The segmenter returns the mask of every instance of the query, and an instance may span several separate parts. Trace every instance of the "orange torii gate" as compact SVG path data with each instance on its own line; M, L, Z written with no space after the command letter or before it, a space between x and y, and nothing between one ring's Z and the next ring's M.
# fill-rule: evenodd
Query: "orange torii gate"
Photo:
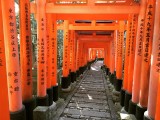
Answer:
M15 11L14 4L14 0L5 1L1 0L1 5L0 7L2 11L2 16L3 26L4 42L5 47L6 65L6 72L8 87L9 107L10 115L10 119L14 120L18 119L22 119L22 120L26 118L25 113L25 108L22 104L22 94L21 85L20 74L19 57L18 48L18 44L16 36L17 36L16 27ZM8 118L8 114L4 117ZM5 79L5 74L3 75L4 79ZM5 105L8 105L6 102ZM6 114L8 113L3 113ZM2 45L1 47L3 47ZM5 109L7 109L6 107ZM3 62L4 64L4 61ZM4 71L4 68L3 69ZM2 115L3 117L3 114Z
M63 28L65 34L64 55L64 64L65 64L63 73L64 77L70 77L70 68L71 72L75 72L74 64L77 64L77 70L81 68L84 68L87 63L87 57L89 48L93 48L92 58L96 57L96 51L101 48L105 50L105 55L109 57L109 60L105 59L105 63L112 73L115 68L112 64L116 65L116 73L117 79L122 79L122 73L121 75L122 65L122 56L119 56L123 51L122 47L123 37L122 29L119 29L119 25L112 26L96 25L91 24L90 26L81 25L75 24L70 24L68 20L85 19L83 20L89 19L100 20L98 19L129 20L128 15L135 15L139 14L139 10L140 6L136 5L125 4L123 10L121 5L113 5L114 7L110 6L110 5L98 7L94 4L93 0L88 0L87 5L80 6L68 5L60 5L52 3L52 0L48 1L37 0L36 3L31 3L31 12L37 14L36 18L38 27L38 50L38 97L37 101L38 105L47 105L47 95L46 88L50 89L52 87L56 87L57 91L56 70L56 59L56 49L57 45L56 40L56 19L63 19L65 20ZM132 86L132 83L137 83L134 70L133 72L133 68L138 69L134 62L138 61L136 56L134 60L134 55L136 51L134 50L135 46L130 43L127 44L129 50L133 50L127 59L129 64L129 68L125 66L125 78L128 80L125 80L123 88L130 94L134 93L134 96L132 98L133 102L138 103L136 117L141 120L146 109L148 106L148 110L144 116L154 118L155 116L155 110L159 111L158 106L156 109L156 99L158 86L158 73L154 76L155 72L154 65L156 64L151 64L151 74L150 71L150 63L151 50L153 50L152 54L154 58L158 53L159 55L158 50L152 49L152 38L154 18L154 8L156 0L149 0L147 10L145 21L145 27L144 36L143 41L144 39L143 47L144 47L142 55L142 69L138 77L141 78L140 82L141 82L140 86L135 92L136 86ZM12 37L12 45L9 44L9 38L6 36L10 36L9 30L11 30L8 24L10 21L15 24L15 19L9 21L7 17L11 14L10 16L14 15L13 4L15 2L9 0L3 1L1 0L2 4L3 18L4 31L5 45L10 51L6 53L7 66L6 67L8 84L9 96L9 110L12 112L24 110L23 108L22 101L32 99L32 92L31 84L27 86L31 80L30 75L32 74L30 70L27 71L28 76L26 77L28 80L27 82L24 76L24 71L28 69L32 69L30 65L23 67L21 61L21 77L23 78L22 85L22 95L21 95L20 78L20 70L19 66L17 44L16 40ZM99 44L104 42L103 38L97 42L95 38L91 38L88 41L84 36L83 40L78 39L71 33L76 31L74 30L119 30L119 34L118 41L114 41L117 45L117 47L114 47L116 51L116 61L115 63L110 60L115 57L112 55L113 49L113 40L106 40L107 44L107 47ZM50 24L46 23L47 14L55 14L52 16L54 19ZM53 45L54 47L48 49L50 54L53 54L47 59L47 51L46 51L48 43ZM46 42L47 40L46 28L49 28L49 34L54 34L54 36L49 37L50 41ZM30 30L24 30L25 31L21 38L23 41L23 37L30 36ZM30 45L30 42L25 41L25 42L21 42L21 50L25 49L25 43L26 42ZM27 51L21 51L21 59L25 52L28 56L31 51L27 50ZM136 30L135 24L133 22L131 34ZM13 25L12 33L16 36L15 29L15 25L11 24ZM127 101L126 107L128 107L129 100L132 96L126 97ZM30 61L31 57L24 58L25 63ZM13 83L13 79L11 79L11 75L15 75L16 77L14 81L18 83ZM70 80L68 79L66 88L70 87ZM153 63L156 63L157 67L159 67L159 62L153 60ZM9 94L14 93L12 88L14 88L16 96L11 95ZM21 10L23 15L23 4L21 2ZM74 58L78 58L79 62L75 63ZM158 111L156 114L156 119L159 120ZM91 39L96 43L90 44L90 43ZM26 15L22 16L22 22L26 16ZM14 52L11 57L11 48ZM15 59L11 59L14 55L16 55ZM159 98L158 96L157 104L159 105ZM29 1L26 0L25 3L29 4ZM51 24L53 25L51 28L46 26L50 26ZM154 38L157 42L158 37ZM157 26L159 18L157 17ZM157 29L155 33L160 29L157 27ZM25 28L21 28L21 33L23 30ZM13 43L16 46L13 49ZM123 31L127 28L124 26ZM149 95L147 93L149 87ZM28 89L28 91L24 91L24 89ZM49 66L47 71L46 66ZM30 40L29 37L25 39ZM9 11L9 7L12 8ZM27 14L26 10L24 14ZM89 7L92 6L92 9ZM3 45L0 46L3 48ZM135 36L135 34L131 36ZM158 36L157 34L154 36ZM89 46L85 44L89 44ZM95 46L99 45L99 47ZM21 97L23 98L21 101Z
M3 90L0 90L0 99L1 97L0 102L1 103L0 113L4 115L0 115L0 119L3 120L10 120L9 111L8 95L7 79L6 69L6 65L5 50L4 41L3 28L2 13L1 0L0 2L0 27L1 25L0 29L1 33L0 34L0 88Z
M27 120L30 119L32 120L33 118L33 111L36 107L36 101L35 97L32 96L33 92L32 94L33 88L32 90L33 85L32 76L32 45L31 34L30 17L30 2L29 0L25 0L25 1L22 2L22 1L19 2L20 8L20 59L21 75L22 84L21 82L22 90L22 97L23 103L25 107L26 111L26 118Z
M127 74L128 74L127 83L127 89L125 93L125 102L124 100L125 104L124 103L125 107L125 110L128 111L129 103L130 100L132 95L132 91L133 75L134 62L135 52L136 38L137 22L138 18L137 15L131 15L132 19L131 31L130 32L131 34L129 36L130 42L129 46L130 44L129 55L129 62L128 60L129 64Z
M139 105L137 105L136 110L136 117L138 120L143 119L144 113L147 109L148 103L149 80L150 73L151 59L151 53L153 46L152 48L153 36L154 23L155 11L155 6L156 0L150 0L149 2L148 0L147 7L145 17L144 31L143 44L144 47L142 51L143 51L142 56L141 76L140 87L140 88ZM149 18L151 19L148 19Z
M110 48L107 46L109 46L109 42L108 41L106 42L97 42L99 41L95 42L86 42L88 41L84 42L84 48L88 49L91 48L104 48L105 55L104 60L105 65L108 65L109 63L110 62L106 60L106 53L108 57L109 54L107 54L107 50L109 50L106 48ZM94 55L94 57L96 57L96 55ZM93 59L93 55L92 57ZM95 58L94 58L94 59L95 59Z
M140 72L141 74L141 69L142 53L142 48L143 48L142 44L144 29L144 22L145 16L146 6L147 8L146 4L147 2L146 0L142 0L140 12L138 19L137 35L136 38L137 39L135 51L135 59L134 68L133 77L132 96L132 100L130 100L129 107L129 112L130 114L134 114L135 116L136 110L136 106L139 102L140 86L140 81L139 83L141 75Z

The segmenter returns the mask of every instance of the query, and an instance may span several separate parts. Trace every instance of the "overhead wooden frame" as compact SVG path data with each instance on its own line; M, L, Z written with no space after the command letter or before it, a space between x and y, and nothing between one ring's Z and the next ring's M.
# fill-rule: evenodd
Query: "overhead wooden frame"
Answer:
M50 3L46 3L46 13L52 13L56 15L57 16L55 16L57 20L127 20L128 18L128 14L139 14L140 6L139 4L127 4L123 5L123 6L118 4L108 5L97 5L93 2L92 1L94 0L89 0L88 3L89 4L81 5L77 4L69 5L68 4L62 5L56 5L52 2ZM35 2L31 2L30 7L31 5L31 13L36 13L36 4ZM130 0L128 1L133 1L131 0ZM129 2L128 2L126 3L131 3Z

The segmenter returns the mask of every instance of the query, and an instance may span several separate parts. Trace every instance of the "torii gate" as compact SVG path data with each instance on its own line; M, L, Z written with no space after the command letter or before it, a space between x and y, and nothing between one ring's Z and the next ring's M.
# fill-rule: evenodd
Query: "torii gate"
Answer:
M47 39L46 36L46 22L45 18L46 18L45 14L54 14L54 26L56 26L55 22L57 19L70 20L80 20L78 19L84 20L88 19L89 20L122 20L129 20L129 14L135 14L133 15L139 14L140 7L144 15L146 11L146 17L142 17L138 23L139 26L145 23L144 28L146 29L142 30L139 27L137 31L144 32L145 36L142 40L148 40L143 42L144 46L147 48L141 50L138 54L142 51L143 56L145 52L145 57L139 58L141 59L143 58L142 67L144 71L141 74L141 85L138 91L132 91L136 97L133 97L132 102L136 102L136 105L131 103L134 107L134 113L135 111L135 107L139 102L141 106L137 107L140 112L140 120L142 120L143 113L148 106L148 114L150 118L155 118L156 99L157 94L156 93L152 95L152 93L156 91L158 87L156 86L158 82L158 76L154 77L154 73L156 75L160 72L156 72L156 70L159 71L159 60L159 56L153 52L154 57L157 56L158 60L153 62L158 65L151 65L152 69L151 76L150 73L150 60L152 45L152 40L150 36L153 36L153 26L155 2L157 2L156 7L156 16L159 16L159 0L149 0L147 3L147 10L145 10L144 4L146 0L142 0L141 6L133 3L132 0L129 0L121 5L117 3L113 5L108 4L104 5L96 3L92 0L89 0L82 5L68 5L70 4L64 5L56 4L55 0L48 0L47 2L44 0L37 0L36 3L31 3L31 12L37 14L38 32L38 36L39 40L38 41L40 49L38 57L39 57L39 61L38 68L42 70L37 72L39 73L38 80L38 97L44 100L39 99L38 105L42 105L43 100L43 105L47 105L47 100L46 88L48 88L48 94L49 94L51 86L55 86L56 80L52 81L52 85L50 80L46 81L47 76L46 75L46 71L44 63L46 63L46 53L45 55L46 42L43 42ZM8 87L10 91L9 98L10 104L9 102L9 107L11 112L19 111L23 108L21 102L22 102L21 97L20 77L19 73L20 73L18 56L17 51L17 46L13 52L9 51L6 55L7 66L6 67L8 75L11 76L13 71L17 76L15 85L11 80L7 75L9 81L10 79L11 81L7 83L11 84L10 88ZM14 16L14 12L13 8L14 4L13 0L4 0L6 1L1 0L2 3L1 7L3 11L3 15L2 15L5 36L4 35L5 41L5 46L10 48L14 47L6 43L10 40L7 36L10 36L9 30L11 26L7 27L9 22L14 23L14 24L10 24L13 28L12 30L13 34L11 35L15 35L15 19L8 21L9 11L11 19L13 14ZM132 79L132 76L136 75L132 69L134 61L134 54L135 44L132 44L131 43L133 50L130 58L126 58L129 62L129 67L124 66L126 67L125 75L128 74L129 76L129 80L124 82L127 88L125 89L126 95L125 98L126 103L125 108L128 109L128 102L131 98L132 90L132 81L137 84L136 78ZM30 80L28 82L24 83L22 88L23 100L29 95L31 99L31 92L27 91L23 91L23 87L28 88L24 85L29 84ZM118 58L122 58L120 48L122 48L121 43L122 42L118 42L117 53ZM71 26L71 29L83 30L85 27L77 27ZM16 92L14 92L16 97L11 96L13 86ZM116 65L121 65L122 60L117 59ZM130 22L134 24L132 26L131 24L132 32L133 33L135 26L134 22ZM160 18L156 17L156 25L159 25L159 19ZM15 38L12 37L12 44L17 45L15 42ZM68 31L69 29L66 24L67 30L65 31L65 35L68 35ZM55 77L55 68L52 72L53 78ZM141 45L136 44L136 50L140 50L138 47ZM141 91L140 98L137 97L140 89ZM156 52L159 50L154 41L154 45L157 49ZM159 119L158 112L157 112L156 116L157 120ZM95 30L101 29L101 27L97 26ZM148 95L146 95L146 90L148 94L149 89L149 102L148 99ZM149 79L150 79L153 84L149 84ZM116 70L122 67L116 66ZM8 116L8 112L6 112L4 116ZM117 73L119 77L121 78L121 74ZM93 29L93 27L91 27L86 30ZM56 36L53 36L52 39L55 39ZM135 62L140 61L138 58ZM29 23L27 22L24 24L26 25ZM29 1L26 0L28 5ZM156 28L155 31L159 31ZM134 43L134 39L132 39L133 43ZM54 63L57 61L51 61ZM148 73L146 77L145 73ZM148 78L150 74L151 78ZM14 55L15 59L12 58ZM136 65L134 64L134 65L136 69ZM47 81L47 86L45 85ZM155 99L152 101L153 97ZM115 26L112 28L115 29ZM64 39L68 39L67 37ZM13 55L11 58L11 54ZM45 64L48 66L49 64ZM29 90L31 91L31 87ZM157 111L159 110L157 107ZM129 93L126 92L127 90ZM29 10L28 9L27 14ZM149 19L146 18L149 17ZM148 31L145 30L148 29ZM122 30L121 33L122 36ZM154 38L156 40L158 39ZM7 84L3 83L5 85ZM139 115L136 116L139 117Z

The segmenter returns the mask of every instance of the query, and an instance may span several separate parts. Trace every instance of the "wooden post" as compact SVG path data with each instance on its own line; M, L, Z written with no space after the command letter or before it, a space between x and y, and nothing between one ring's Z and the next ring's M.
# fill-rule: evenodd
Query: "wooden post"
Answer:
M158 108L159 110L159 105L158 107L156 103L157 103L160 101L156 99L160 96L157 94L158 92L159 77L160 71L160 6L159 8L160 4L160 1L158 0L156 0L155 11L154 29L153 38L152 55L151 60L151 65L149 86L149 91L148 104L148 108L146 113L145 111L144 118L147 120L155 119L156 112L156 108ZM157 117L156 120L158 120Z
M76 68L75 65L76 67L75 61L76 63L76 44L75 31L71 31L71 45L72 43L71 52L71 81L73 84L76 80Z
M68 20L64 20L64 36L63 47L64 45L63 50L63 70L62 85L62 89L66 89L69 88L70 84L71 80L70 82L69 75L69 59L68 61L69 57L68 49L69 51L68 46L69 48L68 44L69 34L68 28L69 30L68 26L69 28L69 24Z
M129 61L128 74L128 82L127 91L125 93L125 110L128 111L129 106L129 102L132 97L132 89L133 77L134 63L135 49L136 41L137 25L138 16L134 14L132 17L132 25L131 34L130 49Z
M33 88L32 90L33 85L32 76L32 46L31 33L30 16L30 1L28 0L24 0L23 2L21 1L19 2L20 8L20 65L21 69L22 91L22 96L23 104L25 105L26 111L26 119L29 120L33 120L33 111L36 106L36 100L33 96L32 98L32 94Z
M48 99L49 106L52 105L53 101L53 92L52 85L51 83L53 78L52 75L52 66L53 68L52 61L52 55L53 57L52 53L52 49L53 51L52 46L52 42L53 40L51 39L53 35L52 36L53 32L52 34L53 27L52 22L53 17L52 19L52 14L46 14L46 31L47 29L46 36L46 45L47 49L46 47L47 51L46 49L47 53L47 57L46 60L47 58L46 63L47 63L46 66L46 80L47 80L46 84Z
M129 15L127 23L127 35L125 45L125 56L124 71L124 75L123 84L123 88L121 89L120 102L121 106L124 106L124 102L125 98L124 100L125 96L125 92L127 91L128 83L128 75L129 61L130 51L131 37L132 23L132 17L133 16Z
M122 71L123 61L122 63L123 55L123 48L124 34L124 23L125 25L124 21L120 21L119 24L120 25L119 28L118 38L117 45L117 60L116 71L116 75L117 79L116 80L115 87L116 91L120 91L121 90L122 82Z
M4 42L3 27L2 15L2 11L1 2L3 0L0 0L0 27L1 25L0 29L1 33L0 34L0 96L1 100L0 98L0 103L2 103L0 109L0 119L3 120L10 120L9 112L8 91L7 83L6 68L6 62L5 53Z
M114 70L114 75L116 78L116 74L117 62L117 46L118 34L118 30L115 30L114 33L114 40L115 54L115 69L114 67L115 71ZM114 80L114 82L115 82L115 81Z
M19 59L18 48L18 44L16 28L15 9L14 4L14 0L4 0L6 1L1 0L2 13L3 25L4 26L3 29L4 33L4 37L5 41L4 40L5 47L6 65L6 69L8 85L8 89L9 103L10 116L12 120L20 119L24 120L25 118L25 109L22 105L22 94L21 87L20 72Z
M143 119L144 113L146 111L148 103L148 98L149 82L150 69L151 61L151 53L152 49L153 33L154 24L155 4L155 0L149 0L147 4L147 8L145 18L144 36L143 39L143 48L142 61L141 78L140 85L140 89L139 104L136 109L136 118L139 120Z
M80 58L79 54L80 46L80 41L78 39L77 41L76 44L77 42L76 47L76 71L77 69L76 74L78 78L79 75L79 70Z
M38 49L37 64L37 80L38 78L37 83L38 81L37 88L37 105L40 106L44 106L48 105L48 97L46 93L46 81L47 83L46 77L46 73L47 57L47 47L46 34L47 36L46 31L46 17L45 8L46 0L38 0L36 1L37 5L37 35L38 41L37 45Z
M52 14L52 21L51 25L50 29L51 27L50 34L50 46L51 44L50 48L50 52L49 50L51 57L51 65L49 66L51 78L51 85L53 89L53 101L57 101L59 96L58 95L58 88L57 73L57 68L58 70L57 65L57 24L56 15L54 14Z
M111 47L110 49L111 49L111 58L110 57L111 69L110 72L111 72L111 75L110 75L110 81L111 83L114 84L114 78L115 78L114 73L115 72L115 40L117 40L115 38L111 41L111 46L110 46ZM116 37L116 32L114 32L114 37ZM102 53L102 56L103 56L103 53ZM103 50L102 51L103 52ZM102 58L103 58L103 57Z
M137 39L135 53L135 61L134 66L133 79L132 94L132 99L129 104L129 113L134 114L136 113L136 106L139 102L140 85L141 71L142 58L143 40L142 42L143 38L144 28L144 23L146 8L147 2L146 0L142 0L140 12L138 19L137 37L135 38Z

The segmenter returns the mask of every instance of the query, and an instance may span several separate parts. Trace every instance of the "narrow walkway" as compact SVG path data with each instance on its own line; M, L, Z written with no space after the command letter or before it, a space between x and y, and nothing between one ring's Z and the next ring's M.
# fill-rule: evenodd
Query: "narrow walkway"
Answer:
M78 88L70 100L67 106L62 114L60 118L60 120L114 120L111 114L111 111L110 106L108 100L109 100L107 95L108 89L106 89L106 85L105 77L103 72L100 68L103 63L101 62L96 62L91 68L92 70L87 71L86 75L83 78L80 83Z

